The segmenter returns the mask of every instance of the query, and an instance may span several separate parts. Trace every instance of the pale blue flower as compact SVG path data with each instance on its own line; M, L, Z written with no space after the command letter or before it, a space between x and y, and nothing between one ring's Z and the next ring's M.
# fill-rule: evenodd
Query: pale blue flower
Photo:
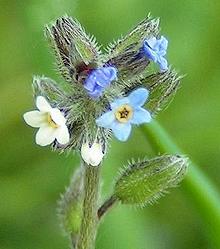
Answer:
M88 92L89 96L95 99L99 98L106 87L107 88L111 83L111 82L117 78L117 72L116 68L110 66L108 67L104 67L96 69L95 69L91 72L87 78L84 83L84 87Z
M143 49L145 54L149 59L153 61L159 65L161 70L164 71L168 69L168 63L166 59L164 57L166 54L167 49L168 45L168 40L164 37L162 35L160 39L156 39L156 37L153 37L148 39L144 41Z
M143 123L147 123L151 121L151 114L146 110L142 107L145 103L148 97L149 93L147 89L143 88L138 88L130 93L127 97L121 98L116 99L113 103L110 104L111 110L105 113L100 117L96 121L97 125L101 127L112 129L113 133L118 140L122 141L126 141L131 133L131 128L132 124L138 125Z

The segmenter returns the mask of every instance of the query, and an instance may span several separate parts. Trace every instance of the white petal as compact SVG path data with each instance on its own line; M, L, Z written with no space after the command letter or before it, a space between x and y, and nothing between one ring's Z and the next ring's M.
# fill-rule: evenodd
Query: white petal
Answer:
M57 108L53 108L50 110L50 114L52 119L56 124L60 126L65 125L66 121L66 120L62 112Z
M102 151L102 146L100 144L96 143L94 143L91 148L90 159L90 164L93 166L98 166L102 160L102 159L104 155Z
M50 105L47 101L43 96L38 96L36 100L36 105L39 110L43 112L49 112L51 111L51 107Z
M66 125L62 126L58 128L57 127L56 136L57 141L61 144L67 144L69 142L70 138L69 132L67 126Z
M39 111L35 110L36 111L31 111L24 114L23 117L26 123L31 126L37 128L35 127L39 127L41 126L47 122L46 115L46 113L43 113Z
M50 144L55 140L56 132L56 128L54 128L50 126L43 126L42 128L41 126L36 135L36 143L41 146L45 146Z
M90 158L89 153L90 155L90 149L88 144L86 143L82 145L81 150L81 155L83 160L89 165L90 163Z
M100 144L96 143L94 143L91 147L87 144L89 143L86 143L82 145L81 150L81 155L83 159L88 165L97 166L99 165L102 160L102 159L104 155L102 151L102 146Z

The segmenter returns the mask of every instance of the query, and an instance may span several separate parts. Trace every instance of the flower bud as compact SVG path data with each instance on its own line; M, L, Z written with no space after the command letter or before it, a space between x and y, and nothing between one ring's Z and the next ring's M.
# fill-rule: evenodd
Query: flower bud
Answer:
M84 143L81 148L81 155L83 160L89 165L94 166L98 166L102 160L104 153L103 153L101 144L97 143L93 143L91 146L89 143Z
M127 168L124 170L116 183L114 192L114 196L124 204L130 204L139 206L143 206L149 203L154 203L159 197L165 193L168 188L174 187L182 180L185 175L188 164L186 158L182 156L165 155L149 160L144 160L139 162L133 163Z

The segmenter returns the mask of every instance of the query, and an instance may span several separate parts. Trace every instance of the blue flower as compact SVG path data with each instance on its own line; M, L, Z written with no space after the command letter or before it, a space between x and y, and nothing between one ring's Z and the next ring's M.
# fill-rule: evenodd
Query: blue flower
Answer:
M118 140L122 141L126 141L131 133L131 125L134 124L138 125L143 123L147 123L151 121L151 114L146 110L142 107L145 103L148 97L149 93L147 89L143 88L138 88L130 93L128 97L120 98L115 100L111 105L111 110L105 113L100 117L96 121L97 125L106 128L112 129L113 133Z
M160 39L156 39L156 37L153 37L149 39L144 41L143 49L146 56L151 60L159 64L161 70L164 71L168 69L168 63L166 59L164 57L166 54L167 49L168 45L168 40L164 37L162 35Z
M104 67L96 69L95 69L91 72L87 78L84 83L84 87L88 92L89 96L95 99L99 98L106 87L107 88L111 83L111 82L117 78L117 71L114 67L108 66L110 67Z

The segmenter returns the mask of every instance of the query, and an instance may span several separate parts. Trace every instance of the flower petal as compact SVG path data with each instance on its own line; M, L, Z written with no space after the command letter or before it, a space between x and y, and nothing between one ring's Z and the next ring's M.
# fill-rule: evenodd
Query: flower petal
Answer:
M162 57L159 57L158 63L160 67L160 68L162 71L166 71L168 68L168 63L166 59Z
M163 50L166 51L168 47L168 40L163 36L162 35L159 41L158 40L159 46L159 50Z
M122 97L124 98L119 98L115 100L110 104L111 108L113 111L119 107L126 104L129 104L129 100L128 97Z
M149 59L155 62L157 61L157 57L158 57L157 53L149 47L148 46L144 46L144 52L148 59Z
M85 81L84 84L84 88L89 91L93 91L95 87L96 83L96 77L92 72Z
M102 159L104 155L102 151L102 146L100 144L96 143L94 143L91 148L90 157L90 164L93 166L98 166L102 160Z
M132 125L133 124L137 124L138 125L144 123L149 123L151 120L151 114L146 110L142 108L137 108L139 109L134 110L133 116L131 120Z
M105 88L109 86L113 80L115 80L117 76L117 72L115 68L113 67L102 67L104 68L97 69L97 84Z
M51 126L41 126L36 135L36 143L41 146L45 146L50 144L55 140L56 132L56 128L52 128Z
M118 140L122 141L126 141L128 138L131 132L131 124L129 123L120 123L116 121L115 121L112 126L111 128L112 128L113 133Z
M88 91L89 96L94 99L95 99L99 98L102 94L103 88L101 86L97 85L96 85L93 90L94 91Z
M156 37L152 37L144 41L144 45L149 47L153 49L157 44L157 40Z
M60 126L65 125L66 121L66 120L62 112L57 108L53 108L50 110L50 114L52 119L56 124Z
M88 143L86 143L82 145L81 150L81 155L83 159L88 165L97 166L99 165L102 160L102 159L104 155L102 151L102 147L99 143L95 143L91 145L90 147Z
M52 108L45 98L42 96L38 96L36 100L36 105L39 110L43 112L50 112L51 108Z
M111 126L115 119L115 116L113 112L111 111L109 111L103 114L103 115L96 119L96 124L101 127L107 128L111 128Z
M63 126L62 126L58 128L57 129L55 136L58 142L59 143L63 145L68 143L70 139L70 136L69 131L66 125L65 125Z
M139 88L135 90L130 93L128 97L130 104L134 107L143 106L145 103L149 95L149 91L147 89L143 88Z
M43 113L39 111L35 110L35 111L26 112L23 116L24 119L27 124L31 126L36 128L41 126L42 125L47 122L46 117L46 113Z

